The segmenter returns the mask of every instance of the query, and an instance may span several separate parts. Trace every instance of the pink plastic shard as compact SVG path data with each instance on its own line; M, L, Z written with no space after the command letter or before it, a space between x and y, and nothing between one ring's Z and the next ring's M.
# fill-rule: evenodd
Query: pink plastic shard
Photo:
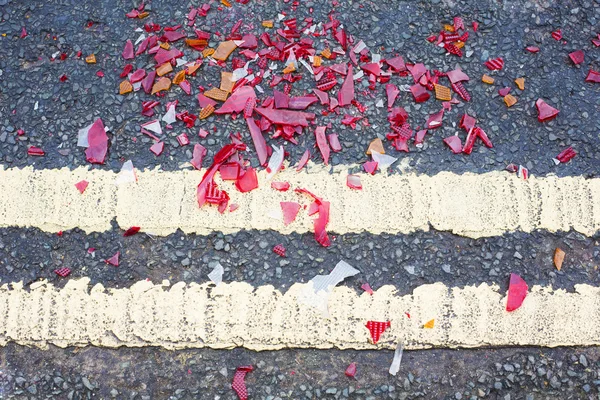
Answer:
M214 106L218 103L214 100L207 97L200 93L200 94L197 95L197 101L198 99L200 109L202 109L210 105Z
M146 75L146 71L143 69L138 69L131 75L129 79L131 84L141 81Z
M571 53L569 53L569 56L572 61L575 65L578 65L584 62L584 58L585 56L583 51L582 50L578 50Z
M80 193L83 194L89 184L89 182L85 180L83 180L76 183L75 186Z
M530 46L526 47L526 49L528 52L534 53L538 53L540 51L539 47L533 46Z
M362 289L370 295L374 295L372 294L374 293L372 289L368 283L364 283L361 287L361 289Z
M395 84L386 84L386 93L388 102L387 103L388 109L391 109L400 91Z
M273 92L273 96L275 107L275 108L280 109L284 109L288 108L290 99L288 95L284 93L274 89Z
M407 70L403 57L399 56L391 59L386 59L385 61L394 71L395 72L402 72Z
M108 146L108 140L103 123L101 119L97 119L88 131L88 142L89 146L85 152L87 161L91 163L104 164Z
M411 67L409 66L408 68L412 76L415 83L419 82L422 76L426 74L427 70L424 64L422 63L418 63Z
M125 60L132 59L136 56L134 54L134 50L133 43L130 41L132 40L127 40L127 41L122 53L122 56Z
M435 129L441 127L444 113L443 109L436 113L432 115L431 115L427 121L426 126L427 129Z
M391 322L389 321L384 322L372 321L368 321L365 326L366 326L370 333L373 344L377 344L379 340L381 335L385 332L385 330L391 326Z
M244 174L239 177L236 181L235 185L238 190L243 193L251 191L258 188L258 180L256 172L252 167L249 167Z
M192 158L190 162L195 169L200 170L202 167L202 162L204 157L207 153L207 149L203 146L200 144L195 144L194 146Z
M290 186L291 185L287 182L271 182L271 187L276 190L285 192L285 191L289 190Z
M279 244L275 246L274 245L273 252L281 257L286 257L286 248L282 245L284 244Z
M457 136L451 136L444 139L443 140L446 145L448 145L454 154L457 154L462 152L462 146L461 139Z
M505 97L511 90L511 88L510 87L506 87L498 90L499 95L503 97Z
M315 129L315 134L317 146L323 158L325 165L329 165L328 164L330 153L330 149L325 136L326 126L320 126Z
M375 161L368 161L363 164L363 169L368 173L372 175L374 175L377 169L378 165L379 164Z
M282 110L278 110L258 107L254 110L266 118L273 123L280 125L301 126L305 127L308 126L308 121L315 119L315 114L300 111Z
M357 366L355 362L353 362L347 367L345 371L345 375L349 377L354 378L356 374L357 370Z
M588 82L600 83L600 72L595 71L590 69L586 78L585 81Z
M225 102L222 107L215 111L215 115L216 114L239 113L243 111L246 105L247 99L251 97L256 97L256 94L254 90L251 86L242 86L235 91Z
M117 267L119 266L119 259L120 253L118 250L113 256L108 259L105 260L105 262L114 266Z
M176 138L180 145L181 146L185 146L189 144L190 143L189 138L186 133L179 134Z
M21 34L20 33L20 38L22 39L28 36L27 32L25 27L22 27Z
M61 268L54 270L54 273L61 277L66 277L71 274L71 269L67 268L68 267L65 267Z
M156 142L150 147L150 151L157 156L158 156L163 153L164 147L164 142Z
M260 165L264 165L267 163L268 151L266 141L260 129L253 118L245 118L254 146L256 150Z
M427 101L430 97L430 95L426 89L426 88L421 85L417 83L417 84L410 86L410 90L413 95L414 99L416 103L421 103Z
M239 399L240 400L248 400L248 394L245 382L245 377L247 373L253 371L253 367L250 365L246 366L242 366L237 368L234 376L232 384L232 388L236 393Z
M219 191L213 180L215 174L223 163L238 151L238 147L234 144L226 144L214 157L213 163L211 166L205 173L197 188L197 198L199 207L202 207L207 201L218 202L219 205L224 204L226 205L229 200L225 193Z
M149 94L151 91L154 84L154 81L156 77L156 71L150 71L142 81L142 87L145 93Z
M298 110L303 110L307 108L311 105L315 103L319 100L317 97L310 95L306 96L296 97L289 98L288 107L289 109Z
M479 127L475 127L474 130L475 135L482 140L485 146L489 148L493 148L493 145L491 141L483 129Z
M507 300L506 311L510 312L515 310L519 308L522 304L527 294L528 286L524 280L517 274L511 273L510 278Z
M503 58L499 57L495 59L491 59L485 62L484 65L490 70L502 70L504 65L504 61Z
M560 153L558 155L556 158L560 163L565 163L569 161L574 158L577 154L572 147L568 147Z
M351 104L352 100L354 100L355 96L354 88L353 69L352 65L349 65L348 69L348 73L338 93L338 100L339 106L346 106Z
M298 193L303 193L308 195L313 198L318 208L318 217L313 220L313 226L314 230L315 240L324 247L329 247L331 244L330 239L326 230L329 220L330 207L330 203L321 199L309 191L302 188L294 190Z
M544 100L538 99L536 102L536 106L538 110L538 120L541 122L551 120L557 116L560 111L556 109L547 104Z
M293 222L296 218L299 211L301 207L299 203L295 202L280 202L281 208L282 208L284 225L288 225Z
M562 33L561 29L557 29L557 30L551 33L552 39L553 37L556 41L560 41L562 38Z
M361 182L360 177L359 175L348 175L347 178L347 186L352 189L361 190L362 190L362 186Z
M329 96L327 92L322 91L318 89L313 89L313 91L317 96L319 100L321 105L328 105L329 103Z
M339 138L337 134L331 134L327 135L328 142L333 152L339 152L343 149L340 143Z
M414 142L417 147L418 147L422 146L425 137L427 133L427 129L423 129L416 132Z
M446 75L451 82L451 83L455 83L469 80L469 77L460 69L455 69L455 70L447 72Z
M459 126L467 131L467 132L474 128L476 123L476 118L472 117L465 113L461 118Z
M296 167L296 171L299 171L306 165L310 158L310 151L308 150L306 150L298 163L298 164Z
M133 226L129 228L124 232L123 236L126 237L132 236L136 234L140 231L141 228L138 226Z

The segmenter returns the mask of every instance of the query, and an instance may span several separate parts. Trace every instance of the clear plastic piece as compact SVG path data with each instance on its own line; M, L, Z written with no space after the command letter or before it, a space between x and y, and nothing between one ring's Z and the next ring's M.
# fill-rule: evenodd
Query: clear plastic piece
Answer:
M221 284L222 282L222 277L224 273L224 270L222 266L219 262L217 262L213 269L208 275L209 279L217 286Z

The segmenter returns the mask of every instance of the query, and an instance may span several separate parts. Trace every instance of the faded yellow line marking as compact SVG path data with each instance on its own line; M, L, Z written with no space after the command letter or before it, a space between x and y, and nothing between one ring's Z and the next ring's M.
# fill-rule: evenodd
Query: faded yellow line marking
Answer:
M332 172L311 164L307 171L299 173L290 168L277 174L274 181L287 181L295 188L307 188L331 203L329 230L340 234L365 231L376 233L408 233L433 227L473 238L493 236L516 230L528 232L540 229L552 231L572 229L590 237L600 230L600 179L585 179L581 177L534 177L526 181L504 172L459 175L447 172L429 176L407 173L399 175L361 175L363 191L352 190L346 186L348 166L338 167ZM241 205L237 211L219 214L214 206L206 206L199 209L196 202L196 187L202 176L202 171L165 172L157 170L138 172L138 183L116 186L114 172L81 168L74 170L34 170L27 168L0 170L0 226L35 227L52 232L78 227L88 232L110 230L110 220L115 218L122 229L140 225L143 231L164 236L180 229L187 233L206 234L215 231L230 233L244 229L275 230L283 233L312 231L312 219L302 209L296 221L285 227L282 221L269 216L280 212L280 201L297 201L306 206L310 200L293 192L274 191L265 180L265 171L259 173L260 188L248 193L239 193L230 182L219 182L222 188L228 191L232 202ZM83 196L73 186L82 178L91 182Z
M441 283L420 286L410 295L399 296L391 285L382 287L371 296L366 293L359 294L347 287L336 287L329 300L330 319L323 318L318 310L297 302L297 297L304 285L296 284L283 294L271 286L253 287L246 283L237 282L215 286L209 283L195 284L156 285L146 281L136 283L131 288L105 289L102 285L88 287L89 279L70 280L62 290L46 282L35 282L27 291L20 283L4 284L0 289L0 346L12 342L45 348L50 344L61 346L161 346L169 349L210 347L215 349L241 347L256 350L272 350L286 348L345 348L361 349L394 348L399 339L403 341L407 350L434 347L527 346L600 345L600 288L577 284L575 293L534 286L520 308L512 313L505 312L506 296L497 287L484 284L459 288L449 288ZM378 345L371 344L365 324L368 320L391 321L391 328L384 333ZM423 323L435 318L435 328L423 329Z

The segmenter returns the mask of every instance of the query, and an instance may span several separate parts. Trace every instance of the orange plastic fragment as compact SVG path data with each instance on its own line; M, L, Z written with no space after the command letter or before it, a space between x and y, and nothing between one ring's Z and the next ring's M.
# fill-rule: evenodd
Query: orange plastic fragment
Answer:
M328 59L332 56L331 50L329 48L325 48L321 53L322 56Z
M224 6L229 7L231 7L231 3L229 1L225 0L221 0L221 2Z
M322 62L322 58L319 56L315 55L313 58L313 66L316 67L320 67Z
M226 92L231 93L235 84L236 83L232 80L233 76L233 72L221 72L221 78L220 89Z
M494 83L495 81L495 79L494 78L489 76L485 74L482 77L482 82L490 85Z
M450 101L452 98L451 89L442 85L436 84L434 86L435 91L436 99L444 101Z
M434 328L435 320L433 319L424 324L423 327L426 329L432 329Z
M133 89L133 87L131 83L127 80L123 81L122 81L119 87L119 92L121 95L126 94L132 91Z
M225 91L218 88L213 88L205 92L204 91L204 96L205 96L212 99L220 101L225 101L227 98L228 94L229 93Z
M185 74L186 74L185 70L180 70L182 71L177 72L172 81L173 84L178 84L182 82L185 78Z
M202 53L204 58L206 58L213 55L215 53L215 49L211 48L207 48L202 51Z
M215 110L214 106L211 104L209 104L203 108L200 112L199 114L199 118L202 120L208 118Z
M138 18L141 19L148 17L150 14L149 12L145 11L144 12L140 12L138 15Z
M555 267L560 271L562 267L566 253L561 249L556 247L554 255L554 259L553 259Z
M91 54L85 58L86 63L90 64L94 64L96 63L96 59L94 54Z
M290 63L283 71L284 74L292 73L292 72L296 71L296 68L295 68L293 63Z
M465 43L461 41L459 41L454 43L454 46L459 49L463 48L465 45Z
M273 20L265 20L263 21L262 22L262 26L266 28L273 28L274 24Z
M522 78L519 78L515 79L515 83L520 90L524 90L525 86L525 79L521 77Z
M193 47L197 47L206 46L208 43L206 39L200 39L186 38L185 41L188 46Z
M517 103L517 99L513 96L509 94L508 94L504 97L504 101L508 108L509 107L510 107Z
M200 63L195 63L192 65L187 66L185 71L186 73L186 75L193 75L198 69L201 65Z
M171 85L171 81L170 79L166 77L162 77L156 82L152 88L152 90L151 94L154 94L161 91L169 89Z
M158 67L158 68L156 71L156 72L158 76L162 76L167 74L173 71L172 64L171 66L170 62L165 62L165 63Z
M164 43L160 43L159 47L163 48L165 50L169 50L170 47L169 43L165 42Z
M230 40L228 41L221 42L212 56L217 60L225 61L229 56L237 47L237 46L234 41Z
M377 139L372 140L369 145L366 151L366 155L371 155L373 150L380 154L385 154L385 152L382 141L380 138L375 138Z
M453 25L445 24L444 26L444 30L448 31L449 32L454 32L455 30L454 26Z

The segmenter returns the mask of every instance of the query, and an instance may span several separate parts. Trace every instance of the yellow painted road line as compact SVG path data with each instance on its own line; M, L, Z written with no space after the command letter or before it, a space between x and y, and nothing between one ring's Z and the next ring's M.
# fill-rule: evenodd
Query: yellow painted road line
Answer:
M398 340L404 341L407 350L434 347L526 346L600 345L600 288L576 284L576 292L555 291L537 286L532 288L520 309L510 313L505 311L506 297L497 287L485 285L449 288L440 283L420 286L410 295L398 296L392 286L381 287L372 297L367 293L359 294L347 287L336 287L329 300L330 319L325 319L318 310L297 302L296 297L305 284L294 284L284 295L270 286L253 287L246 283L237 282L215 286L209 283L195 284L156 285L146 281L138 282L129 288L105 289L99 284L90 289L88 278L70 280L62 290L44 282L35 282L27 291L20 283L4 284L0 289L0 345L12 342L45 348L50 344L61 346L161 346L167 348L223 348L244 347L255 350L272 350L286 348L345 348L361 349L394 348ZM378 345L371 344L365 324L368 320L391 321L391 327L382 336ZM434 329L424 329L423 324L435 318Z
M581 177L534 177L525 181L505 172L461 175L445 172L432 176L419 175L412 173L396 175L361 175L363 190L352 190L346 186L347 167L339 167L332 173L312 164L307 172L296 173L291 167L277 174L273 180L290 182L292 188L303 187L331 202L331 215L328 230L339 234L366 231L374 233L406 233L433 228L475 238L493 236L516 230L529 232L540 229L552 231L573 229L589 237L600 230L600 179L585 179ZM52 232L79 227L87 232L110 230L110 220L115 218L120 227L140 226L143 231L164 236L180 229L187 233L206 234L215 231L229 233L245 229L273 230L284 233L312 231L312 218L302 209L296 221L286 227L278 217L281 201L297 201L306 206L311 200L292 191L278 193L265 180L265 171L259 173L260 188L248 193L239 193L229 181L220 184L229 194L232 202L241 205L236 211L219 214L214 206L197 207L196 187L202 176L202 171L163 172L158 170L138 172L138 183L115 186L116 174L110 171L79 169L73 170L0 169L0 227L35 227ZM82 196L73 185L83 178L91 183Z

